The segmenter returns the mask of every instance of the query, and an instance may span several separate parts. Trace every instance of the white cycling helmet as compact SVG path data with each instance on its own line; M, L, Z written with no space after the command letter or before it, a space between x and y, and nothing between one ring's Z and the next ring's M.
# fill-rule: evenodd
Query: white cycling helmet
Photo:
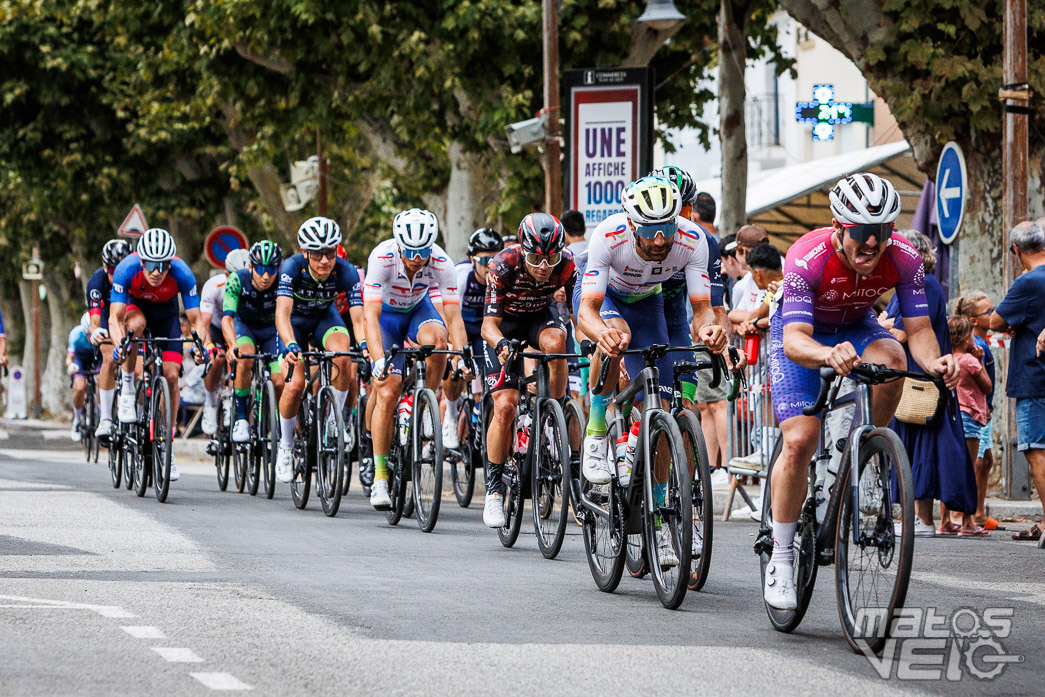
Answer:
M81 317L80 322L80 327L87 336L90 337L91 331L90 327L91 325L91 320L89 312L85 312Z
M225 269L227 273L231 274L248 267L249 261L249 252L245 249L236 249L228 252L225 261Z
M665 178L657 176L645 176L631 183L623 193L622 204L631 221L637 225L654 225L674 221L681 211L682 205L682 198L674 184Z
M342 242L342 235L339 225L333 220L325 217L317 216L307 220L299 227L297 238L299 246L306 250L317 250L335 247Z
M842 224L882 224L894 222L900 213L901 205L899 196L891 183L874 174L868 173L858 173L841 179L829 194L830 205L834 218Z
M176 245L170 233L160 228L151 228L143 234L136 248L137 253L142 260L163 262L172 260L176 254Z
M416 208L400 212L394 219L393 226L394 238L401 249L417 250L431 247L435 242L438 232L438 224L436 216L431 211Z

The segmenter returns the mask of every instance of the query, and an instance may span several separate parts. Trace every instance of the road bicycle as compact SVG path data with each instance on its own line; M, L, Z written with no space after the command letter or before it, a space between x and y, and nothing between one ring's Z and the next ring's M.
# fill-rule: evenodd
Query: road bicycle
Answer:
M342 479L342 496L347 495L350 488L353 461L362 467L363 445L366 430L365 423L367 385L370 380L370 361L359 351L358 355L353 355L352 360L357 366L357 383L358 387L356 405L351 407L346 403L343 413L343 419L345 426L345 446L344 473ZM370 496L368 491L365 496Z
M849 375L854 391L838 395L842 381L830 367L820 368L820 391L815 403L803 409L805 416L822 415L816 456L809 464L808 493L799 517L794 542L794 578L798 602L796 610L779 610L765 605L772 626L779 631L790 632L799 626L809 605L819 566L835 564L835 588L839 616L848 645L855 651L881 651L889 637L895 617L904 603L910 579L914 539L914 511L913 482L909 459L903 445L893 430L872 425L872 386L903 378L934 383L945 399L950 392L942 380L922 374L888 368L877 364L860 364ZM783 445L779 438L770 461L763 498L762 521L754 551L760 555L762 582L772 553L772 476ZM826 424L827 414L851 405L855 410L847 437L831 444ZM828 472L833 447L843 454L833 482Z
M215 464L219 490L223 492L227 490L229 478L230 466L236 456L231 437L231 418L234 413L234 394L233 383L235 375L227 364L220 383L220 391L217 408L217 428L207 447L207 452L213 456ZM244 480L243 471L235 471L235 484L239 492L243 492Z
M247 443L235 444L237 478L239 469L245 470L246 489L251 496L257 495L260 483L266 498L272 499L275 489L275 470L280 434L278 416L278 402L274 385L271 379L271 364L278 359L278 355L270 353L242 354L236 348L236 355L239 359L252 360L248 419L250 438ZM232 375L234 381L238 363L233 366Z
M509 352L499 376L492 389L502 386L518 360L530 359L536 362L533 374L518 380L519 401L512 431L512 443L503 468L505 524L498 529L498 537L504 547L513 547L519 536L526 500L530 500L534 531L540 551L545 558L552 559L557 556L563 544L570 503L571 451L565 416L560 401L551 397L548 362L580 356L573 353L524 352L520 340L512 340L509 344ZM493 417L493 408L487 411L486 431ZM536 388L532 393L528 388L531 384Z
M86 392L82 418L77 426L80 437L80 442L84 452L86 463L97 462L99 454L99 440L95 433L97 427L100 420L100 409L98 397L96 377L99 373L100 369L81 370L80 375L84 376L86 383Z
M316 489L325 515L332 517L337 515L342 498L342 479L344 475L344 424L342 410L332 383L334 358L359 356L358 352L304 351L299 354L303 358L302 368L305 372L305 388L299 408L293 447L293 477L291 481L292 499L299 510L307 506L310 493L312 474L315 471ZM291 381L296 365L288 369L287 382Z
M662 408L660 398L645 398L639 418L640 427L630 477L626 484L621 482L616 467L611 467L610 483L594 485L584 480L580 488L578 506L582 520L585 551L593 578L601 591L613 592L619 584L625 566L628 535L642 534L644 547L659 560L649 566L658 597L665 608L676 609L684 599L691 567L692 545L692 492L689 461L678 424L670 412ZM640 390L648 396L660 394L659 373L656 363L671 347L658 344L619 353L642 355L645 368L613 398L614 416L607 438L613 444L618 434L627 432L631 404ZM607 378L609 362L604 355L594 394L601 392Z
M135 394L138 418L132 423L120 423L110 446L110 469L113 473L114 488L120 485L114 469L120 468L127 479L127 489L133 488L137 496L143 497L152 483L157 501L166 502L169 491L173 442L171 400L168 383L163 373L162 351L156 349L158 343L193 343L201 356L209 356L195 330L189 338L178 337L166 338L136 337L131 331L121 341L120 352L123 357L140 346L143 353L142 378L136 381ZM122 381L118 381L118 395L122 389Z
M472 392L470 385L466 384L460 406L457 426L459 445L457 449L444 448L450 472L452 488L458 505L463 508L468 508L473 498L477 472L483 470L485 458L485 432L486 414L491 407L489 393L485 380L480 380L482 387L478 401ZM463 379L463 371L460 366L456 370L455 379Z

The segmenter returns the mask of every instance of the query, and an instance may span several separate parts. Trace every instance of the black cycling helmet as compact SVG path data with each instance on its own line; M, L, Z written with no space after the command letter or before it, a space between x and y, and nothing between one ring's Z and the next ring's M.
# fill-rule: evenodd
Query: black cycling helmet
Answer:
M693 179L689 172L679 167L671 165L667 165L659 169L653 170L649 176L658 176L667 179L673 183L679 191L683 206L692 205L695 201L698 193Z
M282 261L282 252L278 244L272 241L265 240L255 243L251 248L249 254L249 261L252 266L258 266L279 265Z
M105 243L102 252L102 257L103 265L110 268L117 266L130 252L130 246L125 240L119 239L114 239Z
M546 255L559 252L565 247L565 230L562 224L555 216L545 213L531 213L524 218L520 224L518 234L524 252Z
M498 232L492 229L483 227L476 230L469 236L467 252L469 256L479 253L490 252L495 253L504 249L504 241Z

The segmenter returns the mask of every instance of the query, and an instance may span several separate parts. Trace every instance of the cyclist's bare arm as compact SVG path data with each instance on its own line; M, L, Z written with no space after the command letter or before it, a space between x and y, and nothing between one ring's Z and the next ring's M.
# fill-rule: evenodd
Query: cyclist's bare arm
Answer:
M498 344L504 337L500 329L502 318L495 316L485 316L481 328L481 334L484 341L490 346L496 348ZM503 364L507 356L505 352L501 352L505 355L498 354Z
M237 338L235 332L234 318L230 315L226 315L222 317L221 325L222 331L225 342L228 347L236 347L237 343Z
M281 296L277 296L276 303L275 323L278 335L284 346L288 346L295 341L294 334L291 322L291 314L293 307L293 298ZM289 354L286 360L292 364L297 361L297 357Z
M582 298L578 315L579 327L587 337L599 344L599 349L608 355L613 356L619 351L627 348L629 338L617 330L607 325L601 318L599 313L602 299L597 297Z
M352 326L353 334L356 338L357 342L363 341L366 335L365 330L364 310L362 306L352 306L349 311L350 319Z
M109 326L109 335L114 345L119 345L125 335L124 326L126 315L126 304L119 302L113 302L110 307Z
M793 362L803 367L817 369L823 366L829 366L842 376L847 376L855 366L860 364L860 358L852 344L847 341L831 347L824 346L813 339L813 325L803 322L793 322L783 327L783 339L785 355Z
M904 328L907 334L907 343L913 358L926 372L935 377L942 377L953 390L960 376L958 365L951 355L940 356L940 348L931 324L931 320L927 317L915 317L913 318L904 318Z
M367 341L367 345L372 361L377 362L385 356L380 326L380 318L382 310L382 302L364 302L363 310L365 327L365 336Z
M709 300L692 300L693 314L693 336L699 339L713 351L719 353L723 352L727 346L727 336L724 329L717 324L717 320Z

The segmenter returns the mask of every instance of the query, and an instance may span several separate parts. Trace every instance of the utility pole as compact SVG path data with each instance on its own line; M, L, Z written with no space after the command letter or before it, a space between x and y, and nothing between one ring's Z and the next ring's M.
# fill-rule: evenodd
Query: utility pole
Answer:
M318 164L318 214L323 217L327 217L327 164L323 154L320 128L317 126L316 140Z
M1027 80L1027 11L1026 0L1006 0L1003 30L1003 85L998 97L1003 101L1004 118L1003 167L1003 215L1004 225L999 242L1003 250L1003 288L1007 291L1020 269L1013 256L1008 253L1008 236L1014 226L1027 218L1028 154L1028 125L1030 92ZM1006 399L1004 414L1004 487L1009 498L1029 498L1027 465L1024 461L1017 472L1014 458L1015 424L1013 401Z
M561 152L559 123L560 117L559 84L559 60L557 31L558 15L558 0L543 0L543 57L544 79L544 112L547 117L545 148L545 212L557 216L562 214L562 185Z
M33 378L34 386L33 409L33 418L37 419L41 418L41 385L40 378L41 372L40 365L42 357L40 338L40 281L35 278L31 281L32 304L33 344L35 355L33 361ZM32 250L32 262L39 262L39 248L34 246Z

